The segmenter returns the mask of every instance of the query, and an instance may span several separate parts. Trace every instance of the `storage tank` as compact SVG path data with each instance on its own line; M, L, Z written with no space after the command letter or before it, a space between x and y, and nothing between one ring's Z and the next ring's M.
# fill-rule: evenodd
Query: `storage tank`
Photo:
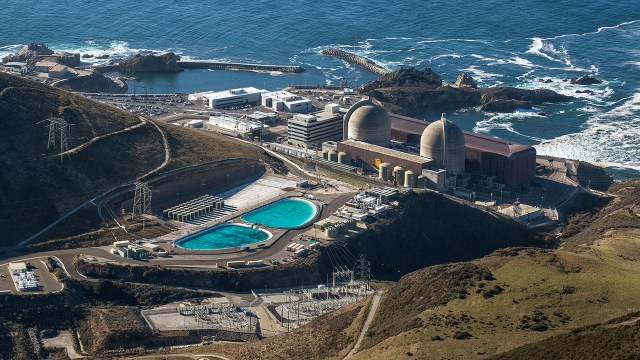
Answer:
M338 162L342 164L349 165L351 165L350 155L348 153L344 152L339 152L338 155Z
M427 180L426 176L422 175L419 175L417 178L417 182L416 187L419 188L425 188L426 186L426 180Z
M334 150L330 150L328 153L328 160L331 161L337 162L337 152Z
M465 160L465 137L463 132L459 127L442 116L440 120L432 123L425 128L421 137L420 146L420 156L433 159L433 166L442 169L446 169L448 174L453 175L459 175L464 172Z
M391 163L381 163L379 167L379 178L386 181L390 180Z
M375 104L369 100L364 100L355 104L350 109L345 116L346 138L360 141L380 146L388 147L391 143L391 121L386 110L380 106Z
M396 185L402 185L404 181L404 172L405 172L404 168L400 166L397 166L393 168L393 172L394 180L396 183Z
M324 150L326 151L322 151L322 157L324 160L328 160L328 152L330 151Z
M335 238L338 234L338 229L332 226L328 227L327 227L325 231L326 235L331 238Z
M404 186L407 187L412 188L416 187L416 178L415 173L411 170L409 170L405 172L404 177Z

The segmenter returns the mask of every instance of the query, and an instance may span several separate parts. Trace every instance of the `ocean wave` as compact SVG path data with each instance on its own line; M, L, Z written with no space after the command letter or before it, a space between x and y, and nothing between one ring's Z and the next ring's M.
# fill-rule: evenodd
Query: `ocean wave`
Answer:
M491 135L491 132L498 129L507 131L527 139L538 142L543 141L543 139L522 133L514 129L514 125L513 121L522 121L531 118L542 117L536 112L523 111L519 112L502 114L494 114L483 120L478 121L474 127L473 132Z
M503 74L493 73L487 72L478 68L478 66L471 66L464 69L462 70L471 73L472 77L479 82L487 82L504 76Z
M638 20L634 20L620 23L616 25L599 27L596 31L582 33L578 33L566 34L556 36L542 39L543 40L554 40L569 37L579 37L598 34L604 31L609 30L613 30L629 25L640 23L640 19L636 19Z
M608 111L595 113L584 123L582 131L562 136L541 142L536 148L539 154L543 155L558 156L592 162L604 163L627 168L640 169L640 152L637 142L640 137L640 92L635 94L619 105Z

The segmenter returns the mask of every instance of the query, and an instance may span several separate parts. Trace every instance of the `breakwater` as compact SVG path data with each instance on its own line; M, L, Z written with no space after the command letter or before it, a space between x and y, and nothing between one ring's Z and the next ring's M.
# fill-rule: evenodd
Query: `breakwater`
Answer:
M378 75L385 75L391 71L387 69L367 58L347 52L342 50L334 49L327 49L322 51L322 55L334 56L348 62L353 63L362 67Z
M259 64L237 63L219 62L205 61L177 61L178 66L184 69L193 69L200 68L222 70L234 70L257 71L282 72L285 73L301 73L307 70L301 66L281 65L271 65Z

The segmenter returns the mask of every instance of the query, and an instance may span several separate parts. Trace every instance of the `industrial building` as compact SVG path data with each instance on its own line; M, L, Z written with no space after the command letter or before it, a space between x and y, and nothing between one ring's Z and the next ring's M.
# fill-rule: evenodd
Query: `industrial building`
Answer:
M312 114L299 114L288 120L288 140L291 144L306 147L319 147L323 142L340 140L342 138L343 126L342 114L338 113L340 108L338 104L327 104L324 111L319 112Z
M67 66L55 62L47 61L39 61L34 65L34 70L43 73L47 73L49 77L54 78L60 78L65 76L69 71Z
M202 125L205 130L214 131L249 139L254 136L259 136L268 133L269 126L259 122L255 122L250 120L224 114L214 116L210 116L209 120Z
M261 105L272 109L279 112L305 113L311 111L313 108L312 101L310 100L286 91L277 91L273 92L265 92L261 94Z
M224 108L251 104L255 105L260 103L262 93L266 93L266 90L261 90L254 87L248 87L244 88L239 88L217 92L204 92L190 95L188 100L202 100L207 102L210 108Z
M463 131L465 142L465 163L464 168L467 173L480 175L486 177L495 177L495 181L510 187L514 187L530 181L535 178L536 151L533 147L470 132ZM391 136L392 140L406 144L421 144L423 133L431 123L425 121L395 114L389 114L391 121Z

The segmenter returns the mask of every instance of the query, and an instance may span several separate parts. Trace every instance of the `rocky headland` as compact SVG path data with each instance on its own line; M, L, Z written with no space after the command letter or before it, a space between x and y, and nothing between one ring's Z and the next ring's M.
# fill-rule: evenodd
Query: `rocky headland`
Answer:
M140 54L121 62L118 70L125 73L140 72L180 72L184 70L177 64L181 57L172 52L169 52L161 55L151 54L144 55Z
M75 92L98 93L125 93L129 87L122 81L121 80L109 77L94 71L83 71L78 76L62 80L53 84L53 86L69 91Z
M378 101L390 111L412 116L422 114L431 109L454 110L470 107L480 107L480 111L493 112L512 112L519 108L532 109L532 103L548 103L570 101L572 97L560 94L552 90L544 89L529 90L512 87L500 87L478 88L474 79L466 73L461 74L454 84L447 84L443 82L441 77L428 67L422 70L412 68L402 68L384 75L362 86L359 91L368 94Z

